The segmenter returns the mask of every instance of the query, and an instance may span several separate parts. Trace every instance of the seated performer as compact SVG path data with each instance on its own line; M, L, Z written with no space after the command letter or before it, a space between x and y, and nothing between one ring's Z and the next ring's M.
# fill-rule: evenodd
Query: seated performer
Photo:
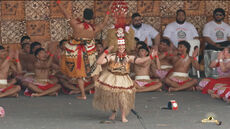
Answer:
M134 72L136 73L135 80L136 92L140 92L157 91L161 91L161 88L162 84L158 79L154 80L150 79L149 72L150 74L150 65L154 63L153 61L149 60L142 64L138 65L134 63ZM148 46L141 46L143 47L139 47L138 57L142 58L147 56L149 55L149 51L147 47ZM156 62L159 70L160 67L160 64L159 59L157 53L156 54Z
M168 39L164 39L160 41L160 44L158 48L159 50L159 59L161 63L159 64L161 64L160 69L154 69L153 73L155 73L154 75L155 77L159 77L161 80L165 79L165 78L169 71L173 68L172 64L172 60L171 59L173 58L171 58L173 54L172 53L172 48L170 46L170 41Z
M18 93L21 89L22 88L18 85L13 85L16 83L16 79L15 78L10 80L8 80L8 73L10 68L11 62L12 60L16 61L17 69L16 73L21 73L21 65L19 59L19 52L17 49L16 51L11 48L9 50L9 55L7 52L4 48L5 47L0 46L0 79L0 98L5 97L13 96L14 97L18 97Z
M190 90L195 90L195 87L194 87L197 83L197 79L193 78L191 78L188 76L188 72L191 67L190 67L192 63L192 65L195 69L199 69L199 65L195 57L196 57L198 53L198 49L195 51L194 52L192 57L189 57L188 52L189 54L190 48L190 44L186 41L180 41L178 44L178 55L174 56L173 57L173 72L168 75L165 80L165 82L169 87L169 92L171 91Z
M57 85L57 79L53 77L50 77L50 69L53 59L54 54L50 54L49 58L46 52L43 48L38 48L35 52L36 61L34 65L35 71L35 75L33 78L29 79L27 78L28 83L27 87L34 93L31 94L32 98L33 96L40 97L38 96L53 95L58 95L58 92L61 87L58 83Z
M208 92L210 93L212 98L217 98L222 99L228 103L230 102L230 85L224 84L217 83L219 84L215 84L215 86L213 88L213 92L211 93L212 92Z
M141 64L148 61L148 60L153 59L153 53L157 53L153 50L153 51L150 56L148 56L141 58L137 58L135 61L135 56L129 55L126 54L125 41L123 33L124 33L124 29L122 28L118 28L117 31L117 41L118 45L117 52L112 54L108 54L110 50L114 48L111 46L98 58L97 63L97 64L101 65L107 63L108 63L108 65L107 70L103 71L103 72L99 77L95 85L95 92L93 101L93 105L96 109L104 111L112 111L112 116L108 119L114 120L116 115L116 112L120 109L121 112L122 122L128 122L126 116L129 112L130 110L134 108L135 94L135 87L131 78L129 77L130 63L132 63Z
M221 52L218 53L218 59L214 61L211 62L210 67L212 68L217 67L217 69L219 77L218 79L206 78L200 81L200 82L197 88L203 91L201 92L205 94L209 92L211 95L214 92L213 89L215 85L220 83L221 84L230 84L230 66L229 68L230 62L230 47L229 47L227 48L226 48Z
M19 59L20 57L23 73L23 74L17 78L21 81L20 85L23 87L21 88L26 87L27 87L28 83L29 82L25 80L32 78L32 75L33 77L35 73L34 70L34 64L36 59L34 55L35 50L38 50L36 49L41 48L41 43L37 42L33 42L32 44L31 42L29 49L30 47L29 54L28 52L28 48L27 44L22 44L22 48L23 50L20 54Z

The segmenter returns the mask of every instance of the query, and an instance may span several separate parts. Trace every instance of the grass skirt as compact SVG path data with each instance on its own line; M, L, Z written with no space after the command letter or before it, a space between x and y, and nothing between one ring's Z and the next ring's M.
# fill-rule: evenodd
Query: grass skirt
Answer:
M130 75L116 75L108 71L104 71L95 84L95 92L93 102L94 109L95 108L102 111L117 111L121 108L125 111L126 115L130 112L130 110L134 108L135 102L135 88L133 84L133 82L129 76Z

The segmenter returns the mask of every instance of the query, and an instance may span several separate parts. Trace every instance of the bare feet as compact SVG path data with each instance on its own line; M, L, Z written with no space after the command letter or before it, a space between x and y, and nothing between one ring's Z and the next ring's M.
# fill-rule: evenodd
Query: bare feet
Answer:
M54 92L48 95L52 96L58 96L58 92Z
M177 89L172 87L169 87L168 89L168 93L169 92L177 91Z
M87 98L86 96L77 96L77 99L84 100L88 99Z
M204 89L202 87L198 86L196 86L197 91L202 91Z
M219 98L221 97L216 94L211 94L211 97L215 99Z
M162 91L162 89L160 88L155 91L163 92Z
M215 92L212 90L208 90L208 94L213 94Z
M228 103L230 103L230 99L229 99L225 97L223 97L223 100L227 102Z
M116 114L117 113L112 113L112 114L109 118L109 120L115 120Z
M75 94L79 94L80 92L80 90L71 90L69 93L70 95Z
M122 118L122 122L125 123L129 122L128 121L126 118Z
M187 91L196 91L196 88L194 87L190 87L192 88L188 88Z
M32 92L31 97L37 97L42 96L38 93L33 93Z
M14 97L18 98L19 96L19 94L17 93L13 94L12 97Z

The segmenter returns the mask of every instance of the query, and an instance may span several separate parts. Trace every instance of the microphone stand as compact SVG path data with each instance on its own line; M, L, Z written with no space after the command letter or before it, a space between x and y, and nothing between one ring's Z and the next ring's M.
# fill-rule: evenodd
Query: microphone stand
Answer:
M142 117L133 109L131 109L131 111L137 118L141 124L144 129L147 129L145 125Z

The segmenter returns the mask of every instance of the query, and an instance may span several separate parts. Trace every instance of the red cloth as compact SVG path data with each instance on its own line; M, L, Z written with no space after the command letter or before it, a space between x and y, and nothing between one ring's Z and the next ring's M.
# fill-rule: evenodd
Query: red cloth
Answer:
M64 94L69 94L70 90L66 88L65 89L63 86L62 91ZM88 82L84 82L84 87L86 87L94 82L90 81ZM79 87L77 83L75 86L78 87Z
M87 30L90 26L93 30L95 30L94 26L91 24L83 21L82 23L78 17L77 20L77 21L83 24L85 30L86 29Z
M90 81L87 81L89 82L84 82L84 87L86 87L94 82ZM77 85L76 83L76 87L79 87L78 83Z
M225 93L223 93L219 96L222 98L224 98L227 93L230 92L230 85L228 86L224 86L227 87L224 92Z
M190 79L189 79L187 80L186 80L182 82L177 82L180 86L181 84L181 86L190 81Z
M209 78L210 80L208 84L203 88L202 92L203 94L207 94L209 89L211 89L212 90L215 85L215 84L219 83L224 84L229 84L230 86L230 78L228 77L224 78L215 79Z
M81 65L82 55L83 52L86 52L85 47L84 45L79 45L81 44L77 45L77 46L76 50L71 50L67 48L64 48L67 50L65 51L74 52L78 50L77 59L77 68L80 69L81 69Z
M169 74L173 72L173 68L169 70L165 77L166 78Z
M12 89L14 86L15 85L12 85L6 88L1 91L3 93L7 91L8 90Z
M77 48L78 52L77 59L77 68L80 69L81 69L81 63L82 57L82 53L86 51L85 48L85 46L83 45L78 45Z
M53 87L54 87L55 84L48 83L46 86L39 86L38 84L38 88L39 88L44 91L49 89Z
M29 91L25 91L24 94L26 96L31 96L32 95L32 91L28 90Z
M149 87L157 83L158 82L151 82L149 83L144 85L144 87Z

